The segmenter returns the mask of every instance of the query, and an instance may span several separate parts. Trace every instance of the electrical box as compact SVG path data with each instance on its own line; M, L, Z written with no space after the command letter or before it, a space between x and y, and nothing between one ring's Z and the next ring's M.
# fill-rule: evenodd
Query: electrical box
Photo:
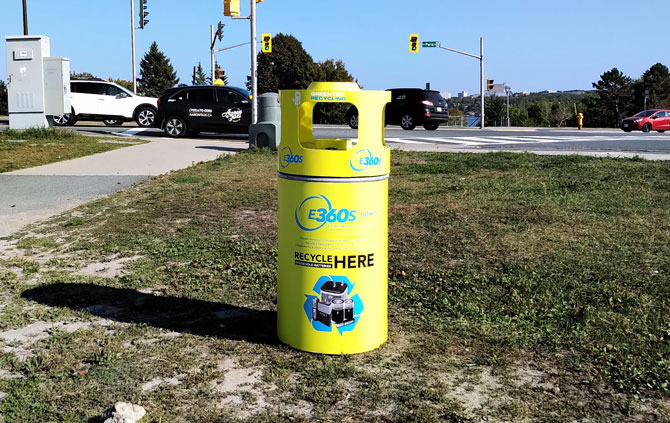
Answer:
M10 129L24 129L49 126L48 117L70 112L69 59L57 58L50 58L50 40L47 36L35 35L26 36L6 36L7 81L9 122Z
M70 68L69 59L64 58L44 57L44 64L45 98L45 114L48 116L60 115L71 112L70 91Z

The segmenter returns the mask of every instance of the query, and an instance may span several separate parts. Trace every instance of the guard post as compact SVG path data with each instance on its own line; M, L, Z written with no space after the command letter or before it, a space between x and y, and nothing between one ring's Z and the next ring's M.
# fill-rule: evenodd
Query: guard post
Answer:
M365 352L379 347L387 338L388 194L388 177L390 169L390 153L384 141L384 108L391 98L389 91L363 91L353 82L311 83L307 90L280 90L281 120L281 142L278 148L278 241L279 245L277 310L278 318L278 335L281 341L297 349L318 353L345 354ZM317 103L351 103L359 109L358 139L316 139L313 133L313 111Z

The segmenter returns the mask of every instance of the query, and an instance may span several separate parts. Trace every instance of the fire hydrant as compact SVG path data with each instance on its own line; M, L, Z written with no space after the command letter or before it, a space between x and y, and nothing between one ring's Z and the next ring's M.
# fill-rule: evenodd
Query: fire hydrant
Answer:
M578 113L577 115L577 119L578 129L581 130L583 126L583 115L582 113Z

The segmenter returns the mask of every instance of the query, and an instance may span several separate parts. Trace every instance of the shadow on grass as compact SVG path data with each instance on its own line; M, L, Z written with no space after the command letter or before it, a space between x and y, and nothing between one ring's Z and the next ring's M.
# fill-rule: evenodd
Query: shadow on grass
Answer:
M182 333L188 333L196 335L245 341L258 344L275 345L279 343L276 336L276 311L259 310L188 298L157 295L139 292L135 290L80 283L56 283L28 289L21 294L25 298L46 305L56 307L67 307L74 310L87 312L101 317L120 322L143 324Z

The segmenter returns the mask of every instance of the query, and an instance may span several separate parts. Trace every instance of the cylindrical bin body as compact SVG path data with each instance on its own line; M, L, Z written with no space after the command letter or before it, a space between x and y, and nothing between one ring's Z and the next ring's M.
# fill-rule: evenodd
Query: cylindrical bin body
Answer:
M390 93L383 91L361 91L355 83L314 83L306 90L280 92L282 115L282 142L278 149L279 171L278 185L279 205L278 237L279 241L278 285L278 337L294 348L312 352L332 354L365 352L376 348L387 339L388 181L390 153L383 140L384 106L390 99ZM313 107L320 102L339 102L355 104L359 112L358 140L314 139L312 128Z
M259 112L258 121L261 122L269 122L277 124L281 123L280 122L280 108L277 93L265 93L258 96L258 107Z

